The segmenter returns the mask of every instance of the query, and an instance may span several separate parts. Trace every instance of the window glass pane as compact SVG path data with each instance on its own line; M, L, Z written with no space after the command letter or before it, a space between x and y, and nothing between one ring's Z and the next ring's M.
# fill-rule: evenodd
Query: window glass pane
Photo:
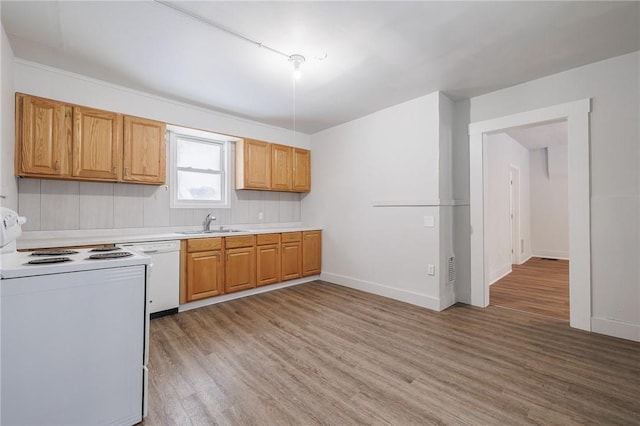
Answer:
M221 175L187 171L179 171L177 173L177 196L178 200L191 200L214 201L222 201Z
M221 145L214 143L210 143L182 138L177 138L177 167L188 167L207 170L212 170L221 171Z

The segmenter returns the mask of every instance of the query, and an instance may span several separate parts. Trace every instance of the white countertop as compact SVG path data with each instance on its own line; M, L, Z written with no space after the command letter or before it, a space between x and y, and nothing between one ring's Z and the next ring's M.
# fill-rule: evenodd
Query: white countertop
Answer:
M223 237L256 234L290 232L316 230L321 230L321 227L310 227L295 223L288 223L279 225L266 225L269 227L261 227L257 225L242 226L224 225L224 229L237 229L241 232L186 234L180 232L189 232L198 230L198 227L150 228L107 229L89 230L57 231L38 231L24 232L17 242L17 249L33 249L81 246L103 244L113 244L130 243L215 237ZM220 226L213 226L213 230Z

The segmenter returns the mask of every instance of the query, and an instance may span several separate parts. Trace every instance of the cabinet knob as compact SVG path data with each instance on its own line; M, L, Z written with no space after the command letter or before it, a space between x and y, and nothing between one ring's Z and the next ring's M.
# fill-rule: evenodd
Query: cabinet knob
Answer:
M59 172L60 171L60 167L59 160L56 160L54 166L54 170L55 172Z
M130 177L129 176L128 168L125 167L124 169L124 173L126 177Z

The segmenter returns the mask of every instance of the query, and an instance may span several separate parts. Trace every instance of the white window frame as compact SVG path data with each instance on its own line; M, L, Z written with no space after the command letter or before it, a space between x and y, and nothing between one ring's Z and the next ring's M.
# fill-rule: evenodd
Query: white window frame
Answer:
M236 142L238 139L225 135L193 129L170 125L168 125L167 130L170 150L170 208L201 208L205 209L218 208L231 208L229 196L231 179L229 167L230 161L230 143ZM221 201L201 200L179 200L177 192L178 184L177 148L178 138L186 139L199 142L221 145L221 170L218 172L193 169L192 171L204 173L221 174Z

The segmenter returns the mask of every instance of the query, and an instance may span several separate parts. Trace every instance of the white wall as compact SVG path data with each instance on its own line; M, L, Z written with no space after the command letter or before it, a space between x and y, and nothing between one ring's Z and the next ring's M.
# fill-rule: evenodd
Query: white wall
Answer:
M328 281L361 289L434 309L441 309L439 253L440 247L440 208L436 205L424 205L424 200L437 200L439 196L439 134L440 94L434 93L372 114L339 126L312 135L312 177L314 184L312 192L304 197L302 203L302 215L306 223L322 225L323 229L323 278ZM416 201L417 206L373 207L374 202L392 200ZM424 227L424 216L434 216L435 227ZM428 276L426 267L430 263L436 265L436 276Z
M471 99L470 121L476 122L586 98L592 98L592 111L590 115L590 149L592 289L592 330L640 340L640 270L637 265L640 254L640 119L640 51L629 54L574 69Z
M523 243L523 249L519 255L520 260L525 260L531 256L530 197L529 170L529 151L504 132L488 136L486 166L488 181L488 191L485 195L485 250L489 271L489 282L492 283L511 272L512 259L511 252L510 195L509 177L510 169L512 165L518 168L520 172L519 210L520 222L520 239Z
M15 107L14 88L14 69L13 65L14 59L13 52L9 43L4 27L2 27L0 52L1 56L0 63L1 96L0 103L0 136L1 140L0 149L2 160L0 166L0 195L7 198L0 198L0 205L16 210L18 209L18 191L17 182L13 172L13 167L15 131L14 111Z
M544 148L529 151L530 165L531 218L531 251L533 256L564 259L569 259L569 227L568 194L568 173L567 144Z
M169 191L164 187L142 185L62 181L34 179L19 179L18 211L28 218L24 231L42 231L171 227L200 225L208 212L212 211L217 220L213 225L300 222L300 194L256 191L231 191L231 209L169 209ZM97 108L150 118L173 124L309 148L310 136L212 111L107 83L80 75L20 60L15 60L15 91ZM13 156L2 156L2 167L13 171ZM258 212L263 212L263 219L258 218Z

